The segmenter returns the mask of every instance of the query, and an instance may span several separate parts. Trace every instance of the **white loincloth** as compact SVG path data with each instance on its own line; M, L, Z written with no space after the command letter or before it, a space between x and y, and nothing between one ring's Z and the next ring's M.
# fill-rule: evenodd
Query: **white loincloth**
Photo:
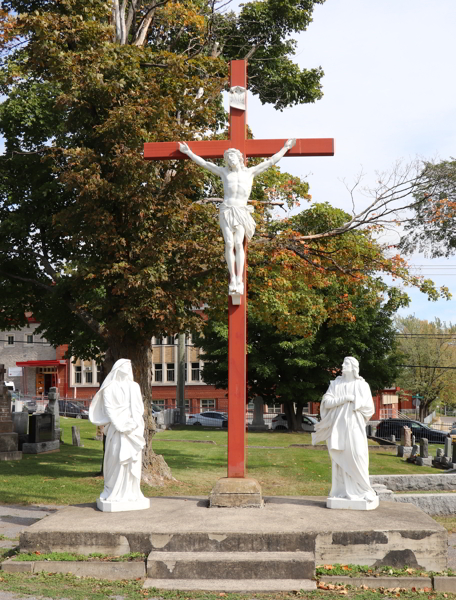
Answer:
M224 203L222 203L219 208L219 221L221 226L226 224L234 232L235 227L241 225L244 229L247 240L250 241L254 234L256 225L254 220L251 215L254 211L254 206L228 206Z

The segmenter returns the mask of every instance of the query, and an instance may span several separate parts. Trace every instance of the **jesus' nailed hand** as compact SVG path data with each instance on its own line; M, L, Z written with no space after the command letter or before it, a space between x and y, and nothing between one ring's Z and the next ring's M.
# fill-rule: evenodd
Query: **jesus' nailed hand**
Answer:
M224 152L224 158L227 166L220 167L211 162L207 161L193 153L186 143L179 143L179 150L200 166L219 176L223 182L224 192L224 200L219 209L219 220L225 243L225 255L230 277L229 294L244 294L244 284L242 280L245 259L243 245L245 235L249 241L253 236L255 229L255 223L251 215L253 207L247 205L251 191L254 177L258 175L277 163L296 143L296 139L289 139L281 150L268 159L253 167L247 168L244 163L244 157L238 149L230 148Z

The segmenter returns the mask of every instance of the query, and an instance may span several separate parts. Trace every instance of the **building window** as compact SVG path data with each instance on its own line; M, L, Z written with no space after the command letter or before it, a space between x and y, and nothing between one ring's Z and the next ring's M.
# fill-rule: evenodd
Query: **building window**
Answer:
M185 404L185 412L188 413L190 412L190 400L188 399L186 399L184 400Z
M174 382L175 378L175 372L174 363L167 363L167 381L170 382Z
M33 344L33 335L26 335L26 343L29 344Z
M154 365L154 378L155 382L162 382L163 380L163 375L162 364L158 364L158 363Z
M162 410L166 409L165 408L165 400L163 399L159 399L161 400L153 400L153 404L160 408Z
M204 399L200 400L202 410L206 410L215 409L215 399Z
M93 374L91 368L90 370L86 369L85 372L85 383L87 384L91 384L93 381Z
M12 346L14 345L15 339L14 335L8 335L7 338L7 345Z
M191 380L194 381L200 381L200 375L199 362L195 362L190 364L192 368L191 371Z
M100 384L101 384L102 376L102 369L101 365L97 365L97 383Z
M82 368L79 364L79 366L75 366L75 383L77 384L81 384L82 382Z
M163 339L162 337L157 337L156 335L155 340L155 345L162 345Z
M167 345L174 345L174 336L167 336Z

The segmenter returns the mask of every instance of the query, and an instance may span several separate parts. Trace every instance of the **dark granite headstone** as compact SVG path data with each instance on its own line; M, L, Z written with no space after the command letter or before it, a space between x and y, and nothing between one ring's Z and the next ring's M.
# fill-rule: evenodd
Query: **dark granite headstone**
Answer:
M29 416L29 443L36 443L54 441L55 418L54 414L46 413L33 415Z

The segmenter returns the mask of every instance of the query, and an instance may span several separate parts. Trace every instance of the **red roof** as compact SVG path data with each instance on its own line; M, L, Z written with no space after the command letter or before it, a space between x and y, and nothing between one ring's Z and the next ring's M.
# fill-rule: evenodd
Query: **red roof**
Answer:
M16 362L16 366L21 367L37 367L56 366L65 365L67 361L63 360L38 360L34 361L20 361Z

